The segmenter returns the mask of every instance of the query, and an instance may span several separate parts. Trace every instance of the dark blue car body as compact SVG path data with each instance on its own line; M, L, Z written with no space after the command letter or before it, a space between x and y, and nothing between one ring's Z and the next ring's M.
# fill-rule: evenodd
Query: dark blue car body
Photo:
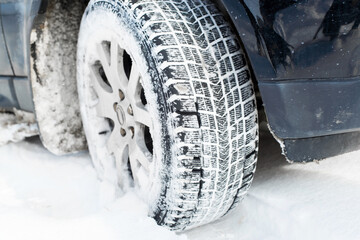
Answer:
M46 3L41 0L0 0L0 74L0 107L5 108L11 108L13 107L28 111L33 111L33 107L29 77L30 47L30 35L33 25L34 19L44 11Z
M261 96L259 103L264 106L267 119L272 133L282 144L284 153L291 161L309 161L333 156L360 148L360 0L215 0L219 7L237 31L239 40L243 46L251 67L250 73L255 80ZM29 42L30 34L35 18L46 10L47 1L35 0L18 0L14 1L0 0L1 25L0 38L0 106L4 108L14 107L29 111L33 110L29 77L30 46Z

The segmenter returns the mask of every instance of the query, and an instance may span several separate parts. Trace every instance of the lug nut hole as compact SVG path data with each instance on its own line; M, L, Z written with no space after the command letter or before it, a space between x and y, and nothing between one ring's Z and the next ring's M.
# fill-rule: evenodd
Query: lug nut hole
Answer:
M121 90L119 90L119 96L121 101L123 101L125 99L125 95L123 91Z
M121 128L120 132L121 136L125 137L126 135L126 130L122 128Z
M130 127L129 129L130 129L132 136L132 138L134 138L135 132L134 127Z
M133 116L133 110L131 105L130 104L127 110L129 115Z

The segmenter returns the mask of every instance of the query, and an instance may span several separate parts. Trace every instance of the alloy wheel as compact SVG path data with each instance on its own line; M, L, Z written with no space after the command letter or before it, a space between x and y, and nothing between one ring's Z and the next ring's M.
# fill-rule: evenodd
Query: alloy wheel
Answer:
M111 133L106 142L109 153L114 155L116 159L116 163L122 165L123 167L130 166L131 174L136 185L141 188L148 188L151 181L149 177L150 173L151 164L153 164L153 146L151 134L153 126L152 118L147 108L147 102L142 84L142 77L136 64L128 53L124 49L120 47L116 40L112 39L111 41L103 41L97 45L97 52L98 60L91 66L92 72L92 82L93 88L98 98L98 102L96 107L97 116L108 120L111 129Z

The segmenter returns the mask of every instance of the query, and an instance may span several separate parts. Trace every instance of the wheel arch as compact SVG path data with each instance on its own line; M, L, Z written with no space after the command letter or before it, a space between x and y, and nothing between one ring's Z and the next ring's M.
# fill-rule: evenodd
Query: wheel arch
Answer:
M348 22L353 21L355 27L360 18L344 19L348 10L359 8L355 6L344 8L332 1L314 1L296 4L279 1L276 6L266 6L266 2L241 0L213 0L218 6L237 31L238 36L249 62L255 85L258 90L258 107L263 109L263 120L267 121L270 130L275 139L279 142L285 156L292 161L310 161L322 159L358 149L358 141L349 144L349 139L355 139L359 134L360 125L357 120L360 113L358 106L360 98L356 97L350 105L347 97L338 93L345 92L350 96L356 96L360 85L359 78L359 63L355 64L352 59L357 58L359 46L358 38L360 30L357 26L348 32L341 32L329 38L325 29L322 29L323 24L337 24L341 26ZM271 19L276 17L281 10L287 20L291 19L292 23ZM336 42L349 44L343 44L350 54L346 55L338 54L346 50L337 48ZM349 113L352 117L342 118L342 106L348 106ZM338 19L328 18L335 9L342 13ZM265 31L271 31L273 40L266 38ZM283 52L283 56L276 55L274 59L274 51ZM274 43L281 45L279 48L268 45ZM317 13L317 17L309 13L309 9ZM332 151L326 151L328 146L333 146ZM281 29L275 29L276 23ZM303 18L291 17L293 16L303 16ZM318 118L320 112L323 117ZM336 62L330 61L337 58ZM293 37L297 33L297 39Z

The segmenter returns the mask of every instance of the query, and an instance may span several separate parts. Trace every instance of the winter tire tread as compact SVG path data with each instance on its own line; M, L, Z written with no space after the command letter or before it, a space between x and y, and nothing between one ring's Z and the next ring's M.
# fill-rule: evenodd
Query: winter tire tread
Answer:
M103 0L95 3L114 12L119 8L127 12L138 25L138 29L147 41L164 89L168 114L174 136L173 148L176 153L176 166L171 174L171 178L154 214L158 224L167 226L174 230L184 230L213 221L224 215L242 199L250 186L256 166L258 133L257 126L257 113L254 93L246 60L239 44L229 25L214 4L210 1L190 0L142 1L125 1Z

